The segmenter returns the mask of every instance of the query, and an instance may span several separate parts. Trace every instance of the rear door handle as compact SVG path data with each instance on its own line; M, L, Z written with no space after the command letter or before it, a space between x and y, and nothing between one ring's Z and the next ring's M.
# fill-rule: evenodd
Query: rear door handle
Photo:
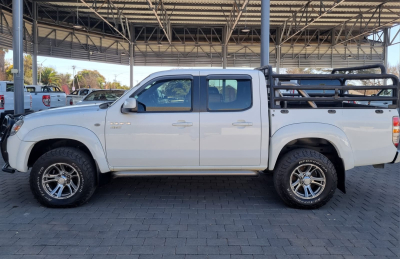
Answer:
M179 122L175 123L172 123L172 126L184 127L188 127L193 126L193 123L191 122Z
M247 126L251 126L254 124L250 122L235 122L231 124L234 126L244 127Z

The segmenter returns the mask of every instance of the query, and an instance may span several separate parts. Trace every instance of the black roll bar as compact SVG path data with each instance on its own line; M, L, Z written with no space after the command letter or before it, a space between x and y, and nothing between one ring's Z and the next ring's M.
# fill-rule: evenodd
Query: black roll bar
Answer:
M386 74L386 69L384 65L380 64L375 64L373 65L367 65L355 67L339 68L333 69L331 72L331 74L335 74L336 72L347 71L352 71L368 69L379 68L381 70L381 74Z

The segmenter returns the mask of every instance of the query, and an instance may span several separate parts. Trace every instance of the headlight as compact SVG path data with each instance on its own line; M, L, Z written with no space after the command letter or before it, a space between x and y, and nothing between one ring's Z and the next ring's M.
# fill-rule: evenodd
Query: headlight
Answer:
M13 126L11 130L10 135L11 136L15 135L20 129L22 126L24 122L22 119L20 120L18 120Z

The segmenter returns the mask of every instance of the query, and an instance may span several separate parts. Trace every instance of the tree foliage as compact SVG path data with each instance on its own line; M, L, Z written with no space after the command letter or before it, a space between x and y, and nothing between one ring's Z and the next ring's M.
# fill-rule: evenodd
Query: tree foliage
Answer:
M83 70L78 72L74 79L76 84L77 85L81 88L91 88L104 89L104 86L106 82L105 77L102 75L96 70L89 70L85 69Z
M41 72L41 82L45 85L53 85L60 86L60 78L54 68L48 67L44 67Z

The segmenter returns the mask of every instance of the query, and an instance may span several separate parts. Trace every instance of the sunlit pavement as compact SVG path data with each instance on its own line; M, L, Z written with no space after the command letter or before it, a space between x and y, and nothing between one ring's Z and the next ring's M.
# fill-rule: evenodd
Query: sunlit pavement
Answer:
M275 192L271 174L252 177L147 177L117 179L105 186L98 189L91 200L85 206L69 209L50 209L40 206L30 193L27 173L0 174L0 258L78 258L216 258L220 259L239 258L398 258L400 254L400 187L400 164L387 166L383 169L375 169L371 166L358 168L347 172L347 195L337 191L331 201L321 209L310 211L290 209L283 204Z

